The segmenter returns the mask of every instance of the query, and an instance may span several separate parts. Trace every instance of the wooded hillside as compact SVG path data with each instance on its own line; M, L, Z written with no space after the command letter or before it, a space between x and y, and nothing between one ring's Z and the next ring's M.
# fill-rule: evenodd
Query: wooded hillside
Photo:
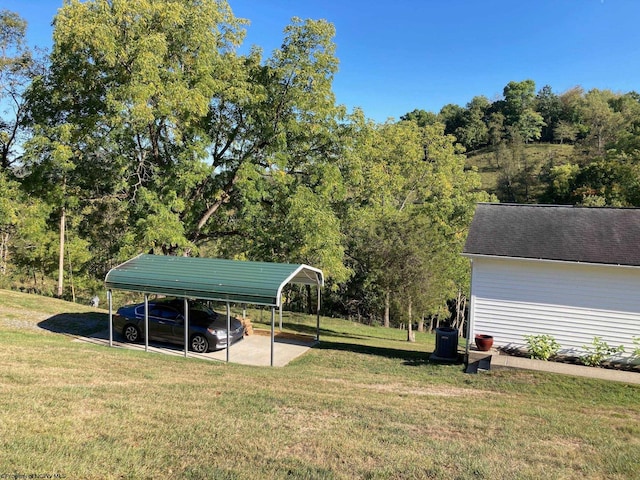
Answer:
M445 132L453 135L466 148L468 167L477 166L483 177L482 187L497 195L500 201L524 203L552 203L597 206L638 206L638 164L640 141L640 96L637 92L619 93L595 89L586 92L579 86L562 93L555 93L551 86L544 86L536 93L536 85L531 79L518 82L511 81L504 87L502 99L490 101L484 96L476 96L464 107L452 104L446 105L436 114L417 109L401 117L414 120L421 124L440 122L445 124Z

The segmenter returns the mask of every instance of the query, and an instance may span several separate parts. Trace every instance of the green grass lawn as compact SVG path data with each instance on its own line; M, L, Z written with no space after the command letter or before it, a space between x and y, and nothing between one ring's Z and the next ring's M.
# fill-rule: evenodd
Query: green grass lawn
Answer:
M463 366L429 363L427 354L433 350L433 337L423 333L411 344L404 341L405 332L364 326L336 319L322 319L322 343L284 368L252 367L105 347L72 341L73 333L106 327L104 312L51 299L0 291L0 474L59 475L69 479L142 478L284 478L583 479L640 479L640 386L525 371L504 370L475 375L463 374ZM285 326L292 331L308 331L316 322L301 315L284 315ZM259 311L251 311L252 317L259 324Z

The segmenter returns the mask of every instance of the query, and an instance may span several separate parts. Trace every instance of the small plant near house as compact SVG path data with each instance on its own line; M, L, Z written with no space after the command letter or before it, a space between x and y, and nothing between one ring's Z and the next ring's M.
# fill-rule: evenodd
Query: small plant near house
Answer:
M560 344L555 339L552 335L526 335L525 338L530 356L533 359L547 360L551 357L557 354L560 348Z
M603 360L615 354L624 352L624 346L620 345L616 347L609 346L607 342L602 340L601 337L595 337L591 345L583 345L583 349L587 351L587 354L581 357L580 360L584 365L591 366L600 366Z
M636 358L640 358L640 337L633 337L633 342L635 346L632 356Z

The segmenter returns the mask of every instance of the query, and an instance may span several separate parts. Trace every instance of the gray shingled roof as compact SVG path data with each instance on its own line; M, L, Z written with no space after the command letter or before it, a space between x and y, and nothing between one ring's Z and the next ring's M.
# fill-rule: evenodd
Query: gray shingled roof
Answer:
M469 232L463 254L542 259L576 262L640 266L640 209L632 208L593 208L546 205L478 204Z

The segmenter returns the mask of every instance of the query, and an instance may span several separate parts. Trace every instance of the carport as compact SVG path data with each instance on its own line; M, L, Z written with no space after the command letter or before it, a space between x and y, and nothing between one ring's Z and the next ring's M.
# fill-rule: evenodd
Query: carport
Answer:
M109 315L109 345L113 347L113 316L112 293L115 290L144 293L145 313L145 351L148 351L148 299L150 294L159 294L184 299L185 325L185 343L184 357L188 356L189 311L188 304L189 299L207 300L226 303L227 331L230 332L230 303L251 304L271 307L271 367L274 363L275 323L275 310L282 307L282 290L286 284L316 285L317 289L317 302L316 341L319 341L321 287L325 285L322 270L302 264L290 264L228 260L222 259L166 256L142 254L110 270L105 277L107 292ZM230 360L230 346L226 347L226 362Z

